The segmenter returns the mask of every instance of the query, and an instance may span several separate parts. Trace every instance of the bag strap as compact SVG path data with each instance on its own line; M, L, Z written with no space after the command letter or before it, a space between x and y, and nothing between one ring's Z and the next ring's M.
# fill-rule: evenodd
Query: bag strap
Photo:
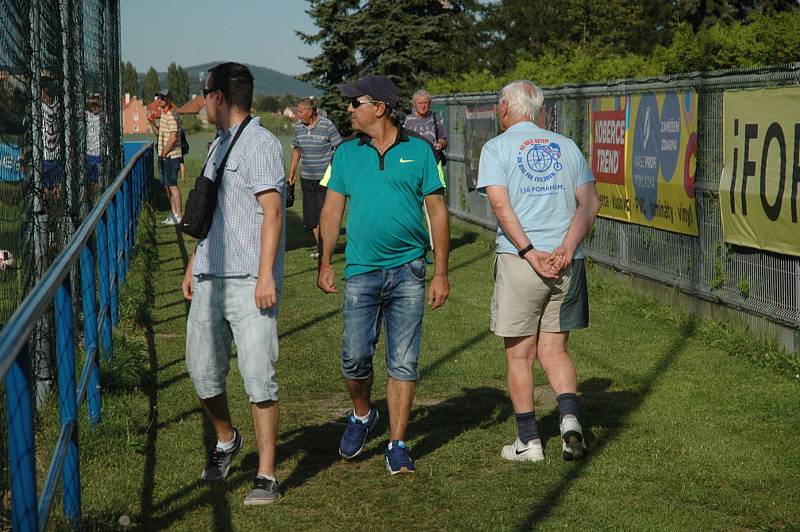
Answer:
M434 123L435 137L435 142L439 140L438 124L437 115L435 112L432 112L433 119Z
M217 169L215 180L218 186L221 181L221 178L224 173L225 164L231 151L239 137L252 118L249 114L241 123L230 144L226 153ZM211 153L209 153L204 164L201 175L205 175L206 168L211 156Z
M224 174L224 169L229 156L233 148L239 137L251 120L252 116L248 115L243 121L240 125L231 142L225 155L220 164L217 168L217 174L215 177L215 181L217 185L221 184L221 179Z

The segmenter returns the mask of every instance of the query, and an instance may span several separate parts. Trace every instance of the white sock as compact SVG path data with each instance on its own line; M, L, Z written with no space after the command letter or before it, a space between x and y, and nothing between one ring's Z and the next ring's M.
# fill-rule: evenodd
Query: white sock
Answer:
M259 473L257 476L265 479L270 480L274 482L277 482L277 480L275 476L273 475L268 475Z
M359 416L355 413L355 409L353 412L353 415L355 418L365 424L368 420L371 412L371 408L365 416Z
M224 442L224 443L218 440L217 444L217 448L221 450L226 452L232 450L235 446L235 444L236 438L234 433L234 437L232 440L228 442Z

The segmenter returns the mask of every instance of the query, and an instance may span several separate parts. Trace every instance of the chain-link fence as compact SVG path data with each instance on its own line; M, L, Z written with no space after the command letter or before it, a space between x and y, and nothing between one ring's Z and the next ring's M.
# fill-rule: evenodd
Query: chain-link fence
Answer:
M748 314L761 316L792 329L800 329L800 258L791 256L724 244L721 224L718 188L723 165L723 91L731 89L800 85L800 64L758 69L697 73L654 80L624 80L610 84L567 87L545 91L546 127L573 138L587 155L590 149L589 112L591 99L670 91L695 90L698 98L698 138L695 192L698 221L698 237L605 218L598 218L592 234L587 239L586 251L591 258L612 267L675 287L690 295L720 303ZM434 104L445 108L449 134L448 158L449 188L449 206L452 214L493 229L497 225L488 201L474 190L481 147L490 138L499 133L495 113L496 93L434 97Z
M24 297L67 243L98 195L120 170L122 158L120 117L119 50L119 0L0 0L0 205L0 329L4 325ZM46 395L53 382L53 318L51 312L39 324L33 339L34 371L38 401ZM5 443L0 449L0 530L7 524L8 477ZM6 414L0 415L0 433L4 433Z

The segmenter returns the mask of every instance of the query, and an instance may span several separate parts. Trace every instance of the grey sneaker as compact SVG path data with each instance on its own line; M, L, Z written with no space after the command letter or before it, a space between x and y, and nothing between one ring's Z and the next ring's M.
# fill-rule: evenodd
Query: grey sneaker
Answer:
M575 416L570 414L563 417L560 424L560 428L562 439L562 443L563 459L567 461L578 460L583 459L586 454L586 448L583 439L582 428L579 422Z
M227 477L234 456L242 448L243 440L237 428L234 428L234 446L231 450L225 451L221 450L216 445L210 450L208 461L202 473L201 478L208 481L222 480Z
M277 481L265 478L260 476L256 476L253 482L253 486L251 490L245 498L244 503L246 506L255 505L261 505L270 504L278 500L281 496L280 488Z

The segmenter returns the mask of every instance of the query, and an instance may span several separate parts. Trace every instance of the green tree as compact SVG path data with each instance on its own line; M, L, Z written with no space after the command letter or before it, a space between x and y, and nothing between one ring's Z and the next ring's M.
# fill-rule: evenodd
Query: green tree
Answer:
M325 92L319 102L344 133L350 130L350 126L345 103L336 89L337 84L355 79L367 73L383 74L393 79L399 88L403 99L409 98L415 89L420 88L430 76L451 72L457 62L449 58L457 56L469 57L471 48L460 50L458 54L453 54L453 45L462 46L466 39L458 29L463 29L472 22L477 3L473 0L309 0L310 6L307 12L320 30L314 34L297 33L304 42L321 46L321 54L312 58L304 58L311 70L301 78L313 83Z
M121 81L123 94L129 94L132 96L139 96L139 85L138 74L134 65L130 62L125 62L121 64Z
M190 96L189 77L185 69L173 62L168 66L167 75L167 84L172 95L173 101L178 105L182 105L188 101Z
M152 101L155 93L159 91L161 87L159 77L157 71L151 66L146 73L142 84L144 100L147 101Z

